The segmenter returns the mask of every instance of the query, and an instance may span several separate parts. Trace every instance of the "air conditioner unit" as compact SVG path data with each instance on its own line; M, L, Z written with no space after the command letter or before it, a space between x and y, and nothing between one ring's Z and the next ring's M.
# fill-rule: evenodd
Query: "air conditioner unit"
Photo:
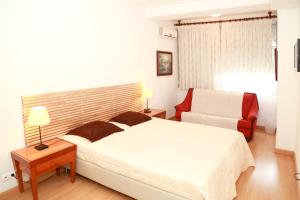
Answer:
M175 29L160 27L158 27L158 35L162 37L175 38L173 39L177 38L177 31Z

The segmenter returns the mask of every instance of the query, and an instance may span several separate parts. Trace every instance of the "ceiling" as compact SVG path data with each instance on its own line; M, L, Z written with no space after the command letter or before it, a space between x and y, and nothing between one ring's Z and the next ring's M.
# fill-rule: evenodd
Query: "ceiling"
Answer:
M164 5L169 4L184 3L196 1L206 1L204 0L137 0L142 4L148 6L153 6Z
M159 20L173 20L193 18L200 17L208 17L210 14L219 13L223 15L228 15L248 13L257 12L266 12L270 10L276 10L280 8L284 8L295 7L300 5L300 0L240 0L136 0L141 4L146 7L146 17Z

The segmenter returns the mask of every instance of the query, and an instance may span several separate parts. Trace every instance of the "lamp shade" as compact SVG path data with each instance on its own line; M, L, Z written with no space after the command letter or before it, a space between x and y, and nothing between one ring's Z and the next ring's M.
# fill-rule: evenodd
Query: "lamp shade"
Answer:
M29 125L34 126L39 126L46 125L50 123L50 120L47 108L44 106L36 106L38 107L33 107L31 108L27 122Z
M151 89L147 88L146 87L143 91L143 98L151 98L153 95L153 93Z

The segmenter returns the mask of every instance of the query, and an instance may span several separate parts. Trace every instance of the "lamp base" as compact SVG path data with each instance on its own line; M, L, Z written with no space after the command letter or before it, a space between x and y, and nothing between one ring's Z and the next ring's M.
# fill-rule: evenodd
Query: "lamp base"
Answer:
M144 113L151 113L151 111L148 107L147 109L144 109Z
M46 145L41 143L33 148L35 148L35 149L40 151L48 148L48 145Z

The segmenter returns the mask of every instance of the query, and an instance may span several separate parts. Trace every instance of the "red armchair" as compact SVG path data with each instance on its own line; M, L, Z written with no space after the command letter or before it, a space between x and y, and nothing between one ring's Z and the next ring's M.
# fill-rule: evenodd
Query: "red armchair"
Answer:
M259 108L258 103L257 95L253 93L244 93L243 97L242 108L242 119L238 120L237 125L237 130L243 133L247 141L251 140L251 139L256 128L257 118ZM190 112L191 110L193 94L193 88L190 88L188 91L186 96L183 102L175 106L176 112L175 116L176 120L180 121L181 119L181 113L184 112Z
M258 111L259 109L257 95L253 93L244 93L242 105L242 115L243 119L239 120L237 126L237 130L243 133L248 142L251 139L256 128Z

